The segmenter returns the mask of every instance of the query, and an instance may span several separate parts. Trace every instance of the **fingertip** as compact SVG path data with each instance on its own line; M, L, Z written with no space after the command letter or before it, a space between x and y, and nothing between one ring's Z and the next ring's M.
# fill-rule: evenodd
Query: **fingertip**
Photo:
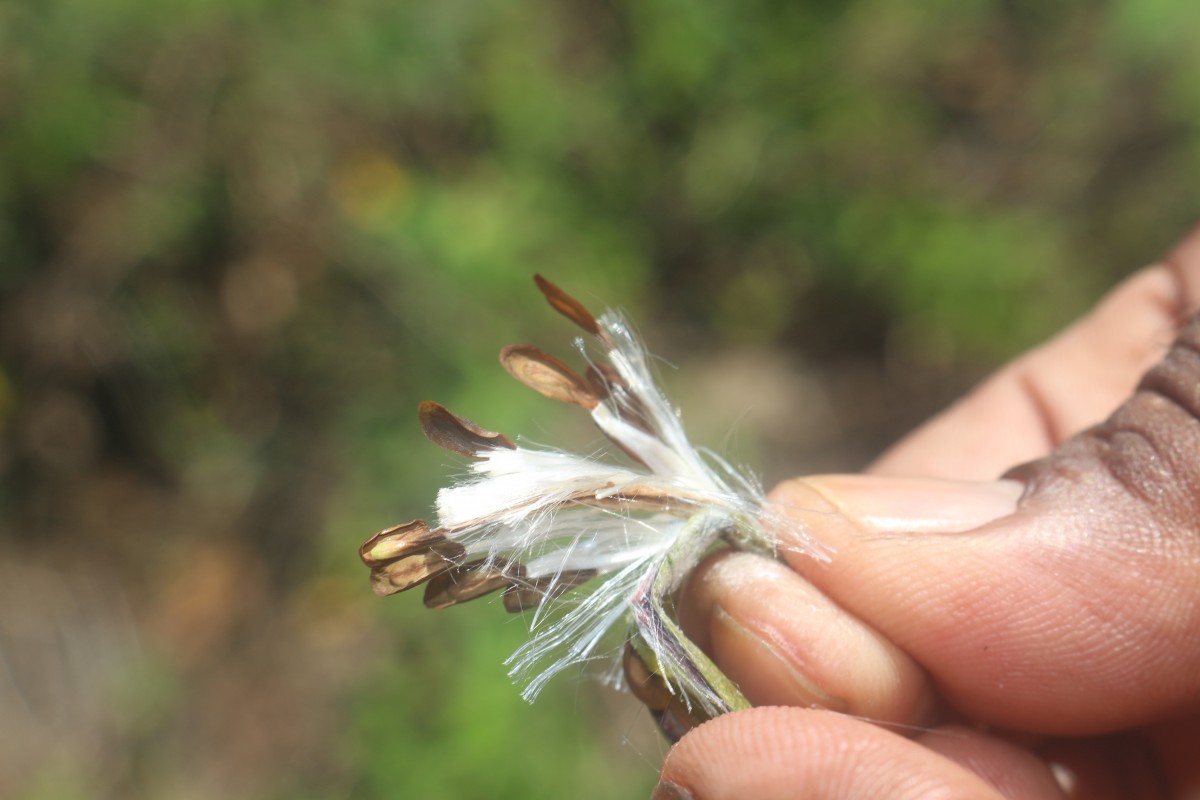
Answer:
M846 712L876 720L910 725L927 723L935 702L924 672L907 654L831 600L784 564L745 553L724 553L710 558L694 574L681 601L681 621L690 638L712 656L717 664L755 705L814 707Z
M1148 512L1079 445L1039 464L1020 499L996 495L992 499L1019 505L1016 511L987 522L986 518L1005 509L981 495L976 503L962 501L982 484L910 481L912 497L904 500L904 480L825 475L784 484L771 497L793 504L787 511L809 535L829 548L831 558L821 564L797 551L784 553L791 567L837 604L908 654L928 672L941 698L955 710L995 725L1057 735L1090 735L1161 719L1196 697L1196 544L1191 515ZM936 510L943 490L942 512L950 522L941 530L920 509ZM1156 479L1164 460L1144 464L1142 474ZM977 513L985 520L981 527L954 530ZM1172 446L1182 454L1193 435L1185 431ZM896 512L888 512L891 492L883 483L898 486ZM1123 451L1105 444L1108 458Z
M1036 798L1062 798L1064 786L1050 766L1032 752L1005 740L983 734L973 729L953 726L929 731L918 737L917 741L932 751L946 757L982 778L1006 797L1032 800Z
M899 800L947 797L1000 798L986 782L955 763L904 738L868 723L827 711L789 708L759 708L725 715L703 724L685 736L669 753L663 767L663 781L696 800L812 798L835 800L842 798L887 797Z

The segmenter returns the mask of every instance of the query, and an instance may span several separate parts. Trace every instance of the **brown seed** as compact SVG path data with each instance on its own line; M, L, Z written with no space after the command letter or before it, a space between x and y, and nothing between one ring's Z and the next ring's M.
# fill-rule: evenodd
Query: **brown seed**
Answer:
M591 364L585 372L585 378L594 395L601 397L607 397L612 393L614 388L625 386L624 382L614 368L606 364Z
M457 559L461 559L465 554L465 549L455 543L449 543L457 548L456 552L441 552L432 550L415 554L375 567L372 571L372 587L376 594L384 596L401 592L421 584L454 567Z
M441 529L431 531L424 520L416 520L400 524L374 534L360 548L360 557L367 566L374 567L410 555L430 549L447 540Z
M424 602L427 608L443 608L472 600L513 584L523 576L524 568L521 564L507 564L501 560L494 561L490 567L485 567L487 559L480 559L452 569L434 577L426 586Z
M584 379L559 360L530 345L512 345L503 348L500 354L500 362L512 376L530 388L549 398L578 405L590 411L599 403L599 398Z
M569 295L556 285L543 277L539 274L535 274L534 279L539 289L551 305L561 314L589 333L598 336L602 335L601 330L593 315L578 301Z
M425 435L434 443L444 448L469 457L478 457L481 451L501 447L516 449L516 445L502 434L487 430L470 421L451 412L443 406L433 401L423 401L419 407L419 419Z
M696 727L708 718L697 714L698 709L690 711L682 700L678 697L672 697L671 701L663 711L657 713L651 712L662 732L671 743L678 742L687 732Z
M606 364L592 364L585 373L585 379L592 393L602 399L609 399L619 410L621 417L631 424L645 432L654 435L654 431L648 420L649 416L644 406L634 394L628 390L627 385L614 368Z
M535 608L543 602L548 602L585 583L599 573L593 569L563 571L556 575L548 575L514 585L505 591L503 598L505 609L512 614Z
M622 511L666 511L688 507L693 504L677 490L642 484L628 484L623 486L620 492L597 497L594 494L576 499L572 498L571 503L581 506L615 509Z
M631 642L626 642L623 658L623 668L625 680L632 694L652 711L661 711L667 708L674 697L661 675L651 669L639 654Z

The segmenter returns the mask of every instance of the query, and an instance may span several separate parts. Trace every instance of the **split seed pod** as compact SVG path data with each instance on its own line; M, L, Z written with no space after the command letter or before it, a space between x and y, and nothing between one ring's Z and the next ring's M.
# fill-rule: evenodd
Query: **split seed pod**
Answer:
M466 477L438 492L436 528L418 520L377 533L359 549L377 594L391 594L425 583L425 605L440 609L502 591L500 603L510 612L530 612L532 636L508 661L511 676L525 683L524 696L532 700L551 677L569 667L592 660L603 650L607 632L624 620L637 644L613 651L623 665L624 684L651 709L663 730L674 738L697 721L747 704L740 692L684 634L672 617L674 598L689 571L714 547L731 546L771 554L775 545L762 522L762 492L755 482L715 456L701 454L689 443L678 414L656 385L650 360L625 319L613 310L595 317L583 304L543 277L534 278L546 301L587 335L576 340L586 365L581 372L531 344L504 347L499 360L512 376L544 396L583 408L615 448L631 456L634 465L519 443L427 401L419 406L420 425L431 442L469 459Z
M426 584L424 603L428 609L443 608L482 597L499 590L514 587L514 582L523 580L524 567L519 564L490 563L485 559L478 560L448 570L436 576Z
M442 530L430 530L424 521L418 520L380 531L360 547L360 557L371 570L372 587L376 594L384 596L401 592L420 584L451 568L466 553L462 545L449 539Z

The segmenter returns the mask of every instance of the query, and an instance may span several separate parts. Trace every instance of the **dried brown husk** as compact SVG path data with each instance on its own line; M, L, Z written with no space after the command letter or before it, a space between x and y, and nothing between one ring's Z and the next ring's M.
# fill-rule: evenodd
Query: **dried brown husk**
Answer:
M405 591L421 584L451 569L465 557L465 549L459 544L447 541L445 545L401 558L373 568L371 574L372 589L377 595L385 596Z
M539 289L553 308L592 335L603 337L602 331L594 317L584 305L557 286L539 274L535 274L534 279Z
M429 608L443 608L476 599L501 589L514 585L514 581L520 581L524 574L524 566L518 563L509 563L499 560L480 559L447 571L433 578L426 586L424 604Z
M430 529L424 520L415 520L380 531L367 540L360 548L360 558L371 570L371 585L377 595L389 595L406 590L422 583L462 562L465 556L465 550L462 545L449 539L443 529Z
M592 393L599 398L611 400L619 409L621 418L648 434L656 435L649 421L649 415L644 406L628 388L624 381L614 368L606 364L592 364L585 373L585 379Z
M504 608L511 613L518 613L535 608L543 602L551 601L571 590L580 586L598 575L598 571L594 569L566 570L556 575L541 577L512 586L503 595Z
M360 548L360 557L367 566L374 567L439 546L443 542L447 541L444 531L437 529L431 530L425 520L414 520L382 530L370 537Z
M657 712L652 710L651 712L660 730L671 743L677 742L688 732L709 718L698 713L698 708L689 709L686 703L679 696L673 696L665 709Z
M632 642L626 642L623 657L623 670L626 683L632 694L653 712L660 712L666 709L674 697L662 676L650 668L636 650Z
M606 398L612 395L613 387L625 387L624 382L617 371L608 364L590 364L585 373L585 378L592 392L599 397Z
M430 441L448 450L470 457L478 457L484 451L500 447L516 450L516 445L507 437L502 434L488 430L463 417L458 416L440 404L433 401L423 401L419 407L419 420L425 434Z
M600 398L593 390L592 386L563 362L532 345L511 345L501 349L500 362L514 378L546 397L580 406L590 411L600 402Z

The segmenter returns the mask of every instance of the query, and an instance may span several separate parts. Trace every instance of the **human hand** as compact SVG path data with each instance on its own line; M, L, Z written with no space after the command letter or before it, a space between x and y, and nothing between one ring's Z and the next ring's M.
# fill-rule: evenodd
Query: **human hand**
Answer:
M668 755L655 797L734 798L1200 798L1200 315L1200 262L1200 228L1166 259L1123 282L1086 318L999 372L969 396L897 445L862 476L825 476L785 482L769 499L832 553L824 564L783 547L784 564L733 552L712 557L693 576L680 606L683 627L758 707L718 717L687 734ZM1020 462L1029 462L1001 480L990 479Z

